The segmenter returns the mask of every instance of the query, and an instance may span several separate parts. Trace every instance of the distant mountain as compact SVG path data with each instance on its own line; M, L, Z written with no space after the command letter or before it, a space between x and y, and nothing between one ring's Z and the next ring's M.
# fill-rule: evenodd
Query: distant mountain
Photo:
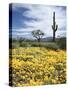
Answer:
M28 41L26 40L30 41L29 40L33 41L37 41L37 39L35 38L29 38L17 37L18 38L14 37L16 38L12 38L18 40L23 40ZM41 39L41 41L52 41L53 39L53 37L51 35L50 37L46 37ZM56 40L59 40L61 38L67 38L65 37L56 37ZM11 37L10 38L11 40Z
M43 41L52 41L53 37L47 37L45 38L40 39Z
M45 37L47 38L43 38L40 40L45 41L52 41L53 39L53 37ZM67 38L65 37L56 37L56 41L57 40L61 38Z

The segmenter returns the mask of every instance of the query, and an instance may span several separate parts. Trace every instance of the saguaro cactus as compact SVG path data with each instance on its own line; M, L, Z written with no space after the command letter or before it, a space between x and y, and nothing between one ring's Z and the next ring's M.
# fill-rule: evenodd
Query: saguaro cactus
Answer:
M52 27L53 31L53 41L55 41L55 36L58 26L55 21L55 12L53 12L53 23Z

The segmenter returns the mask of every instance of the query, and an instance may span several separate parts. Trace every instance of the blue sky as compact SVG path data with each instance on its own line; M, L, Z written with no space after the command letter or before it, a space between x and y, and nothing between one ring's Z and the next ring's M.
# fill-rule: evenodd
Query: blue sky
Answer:
M53 13L55 10L56 16L56 22L58 26L58 29L56 33L56 37L61 36L65 36L66 34L66 7L64 6L53 6L34 4L23 4L16 3L12 4L12 29L11 28L10 26L10 30L12 30L12 38L13 37L22 37L29 38L33 38L31 34L31 31L39 29L45 33L45 36L43 37L48 37L52 36L53 31L51 25L52 27L53 19Z

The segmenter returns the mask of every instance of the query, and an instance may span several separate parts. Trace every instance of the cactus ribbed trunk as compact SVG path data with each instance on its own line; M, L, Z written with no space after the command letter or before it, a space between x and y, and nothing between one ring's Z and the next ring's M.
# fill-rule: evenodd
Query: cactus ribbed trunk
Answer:
M55 37L58 26L57 24L56 26L55 17L55 12L53 12L53 23L52 27L53 31L53 41L55 41Z
M53 41L55 41L55 31L53 29Z

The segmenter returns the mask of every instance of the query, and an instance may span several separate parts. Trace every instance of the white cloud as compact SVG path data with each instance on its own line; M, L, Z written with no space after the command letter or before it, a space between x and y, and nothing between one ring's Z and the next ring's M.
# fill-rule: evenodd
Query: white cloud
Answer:
M66 11L63 9L63 6L59 7L53 6L37 5L31 5L27 4L26 6L26 4L22 5L23 4L17 4L19 5L14 5L14 7L24 7L29 9L29 10L23 13L22 11L22 15L26 16L27 17L36 18L39 20L35 21L34 20L30 21L25 21L25 24L30 27L26 28L26 29L21 28L23 29L19 29L20 32L20 30L25 31L30 31L34 30L39 29L45 32L47 37L48 34L48 36L52 36L52 27L51 27L53 22L52 18L53 20L53 11L55 11L56 15L56 23L58 24L58 28L57 33L58 31L59 33L61 28L65 28L66 30ZM62 34L64 31L61 32ZM66 31L65 29L65 33Z

